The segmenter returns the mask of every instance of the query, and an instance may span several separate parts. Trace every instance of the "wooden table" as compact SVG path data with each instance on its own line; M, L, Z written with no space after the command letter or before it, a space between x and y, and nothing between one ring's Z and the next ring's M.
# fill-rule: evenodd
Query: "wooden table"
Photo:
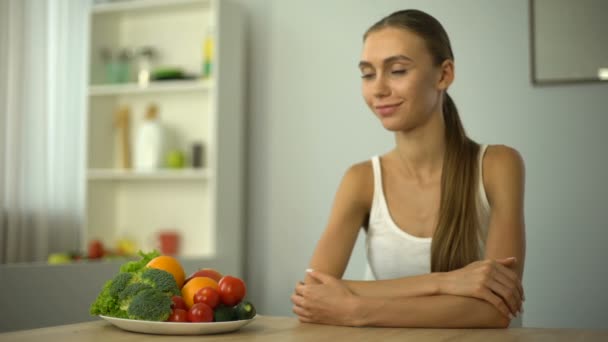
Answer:
M404 341L490 341L494 342L507 341L548 341L552 342L567 341L608 341L608 331L590 331L586 330L525 328L507 329L418 329L396 328L352 328L299 323L295 318L283 317L258 316L255 321L236 332L217 335L177 336L150 335L129 332L121 330L104 321L97 321L37 329L12 332L0 334L0 342L48 342L52 341L77 342L108 341L116 342L129 341L239 341L287 342L292 341L325 341L338 342L373 341L377 342Z

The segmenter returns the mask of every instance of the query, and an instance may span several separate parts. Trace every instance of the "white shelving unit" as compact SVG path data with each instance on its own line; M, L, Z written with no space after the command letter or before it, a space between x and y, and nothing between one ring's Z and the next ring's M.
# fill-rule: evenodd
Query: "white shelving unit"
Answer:
M112 1L99 3L94 6L92 12L95 14L103 13L120 12L125 13L123 12L142 10L169 8L182 5L200 5L200 0L141 0L127 1L121 0L123 1ZM206 5L210 3L210 1L206 1Z
M172 81L152 82L145 86L141 86L136 83L114 84L103 84L93 85L89 87L89 96L113 96L135 94L171 93L186 92L191 92L210 91L214 85L208 80L185 80L183 81Z
M130 170L116 169L88 169L88 181L110 181L133 180L199 180L203 181L209 179L209 171L205 169L202 170L198 169L163 170L148 172L139 172Z
M230 0L122 0L94 4L91 11L90 44L90 85L88 93L87 146L86 226L82 241L84 250L91 239L99 239L112 248L120 238L135 240L139 249L146 250L156 247L156 235L163 230L179 231L181 238L180 257L186 259L202 259L201 265L210 264L232 274L242 274L244 147L243 135L244 33L242 15L237 5ZM152 104L157 105L160 120L166 131L167 149L182 150L188 158L184 169L165 169L143 172L120 167L121 154L114 115L118 108L126 106L131 110L130 140L134 141L147 107ZM153 67L178 67L191 77L181 80L152 81L142 88L134 75L137 64L133 63L130 78L124 83L107 82L106 66L100 52L104 48L114 51L126 48L136 49L148 46L153 46L159 55ZM203 41L211 31L214 39L214 52L211 77L200 78L203 62ZM203 168L192 168L189 154L193 143L203 143Z

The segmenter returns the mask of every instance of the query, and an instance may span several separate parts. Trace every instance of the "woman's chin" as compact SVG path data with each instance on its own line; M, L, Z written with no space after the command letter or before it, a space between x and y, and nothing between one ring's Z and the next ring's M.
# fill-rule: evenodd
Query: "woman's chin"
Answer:
M393 120L381 119L381 123L385 129L391 132L394 132L403 131L405 127L404 127L403 123Z

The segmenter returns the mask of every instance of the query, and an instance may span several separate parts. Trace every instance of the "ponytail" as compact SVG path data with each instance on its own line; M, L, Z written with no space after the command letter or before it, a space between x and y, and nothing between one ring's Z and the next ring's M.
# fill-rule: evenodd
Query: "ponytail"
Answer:
M479 243L478 237L480 224L477 214L477 181L478 167L477 158L480 146L468 138L461 123L456 105L446 91L443 106L443 112L446 129L446 145L441 184L441 195L438 224L432 240L431 249L431 272L445 272L460 268L480 258Z

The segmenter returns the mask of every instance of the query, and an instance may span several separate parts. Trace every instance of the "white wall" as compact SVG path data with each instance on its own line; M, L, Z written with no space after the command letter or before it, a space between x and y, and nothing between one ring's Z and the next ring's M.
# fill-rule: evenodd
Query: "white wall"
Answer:
M604 263L608 256L603 242L608 240L605 199L608 192L608 184L603 180L608 160L602 133L608 125L608 112L605 107L608 84L586 84L533 88L529 79L528 4L526 0L497 1L475 0L398 1L306 0L239 0L249 13L249 99L248 278L250 293L262 314L291 315L289 297L295 283L302 277L315 244L324 227L338 182L349 165L385 151L392 145L392 137L383 130L365 107L360 95L357 65L361 46L361 35L369 25L390 12L407 7L422 9L436 16L444 25L451 37L456 57L457 79L451 91L470 135L483 143L504 143L517 148L524 156L527 166L526 216L528 248L524 281L526 296L524 325L539 327L578 327L607 328L605 321L608 296L604 290L608 277ZM363 274L364 256L360 240L346 276L357 277Z

